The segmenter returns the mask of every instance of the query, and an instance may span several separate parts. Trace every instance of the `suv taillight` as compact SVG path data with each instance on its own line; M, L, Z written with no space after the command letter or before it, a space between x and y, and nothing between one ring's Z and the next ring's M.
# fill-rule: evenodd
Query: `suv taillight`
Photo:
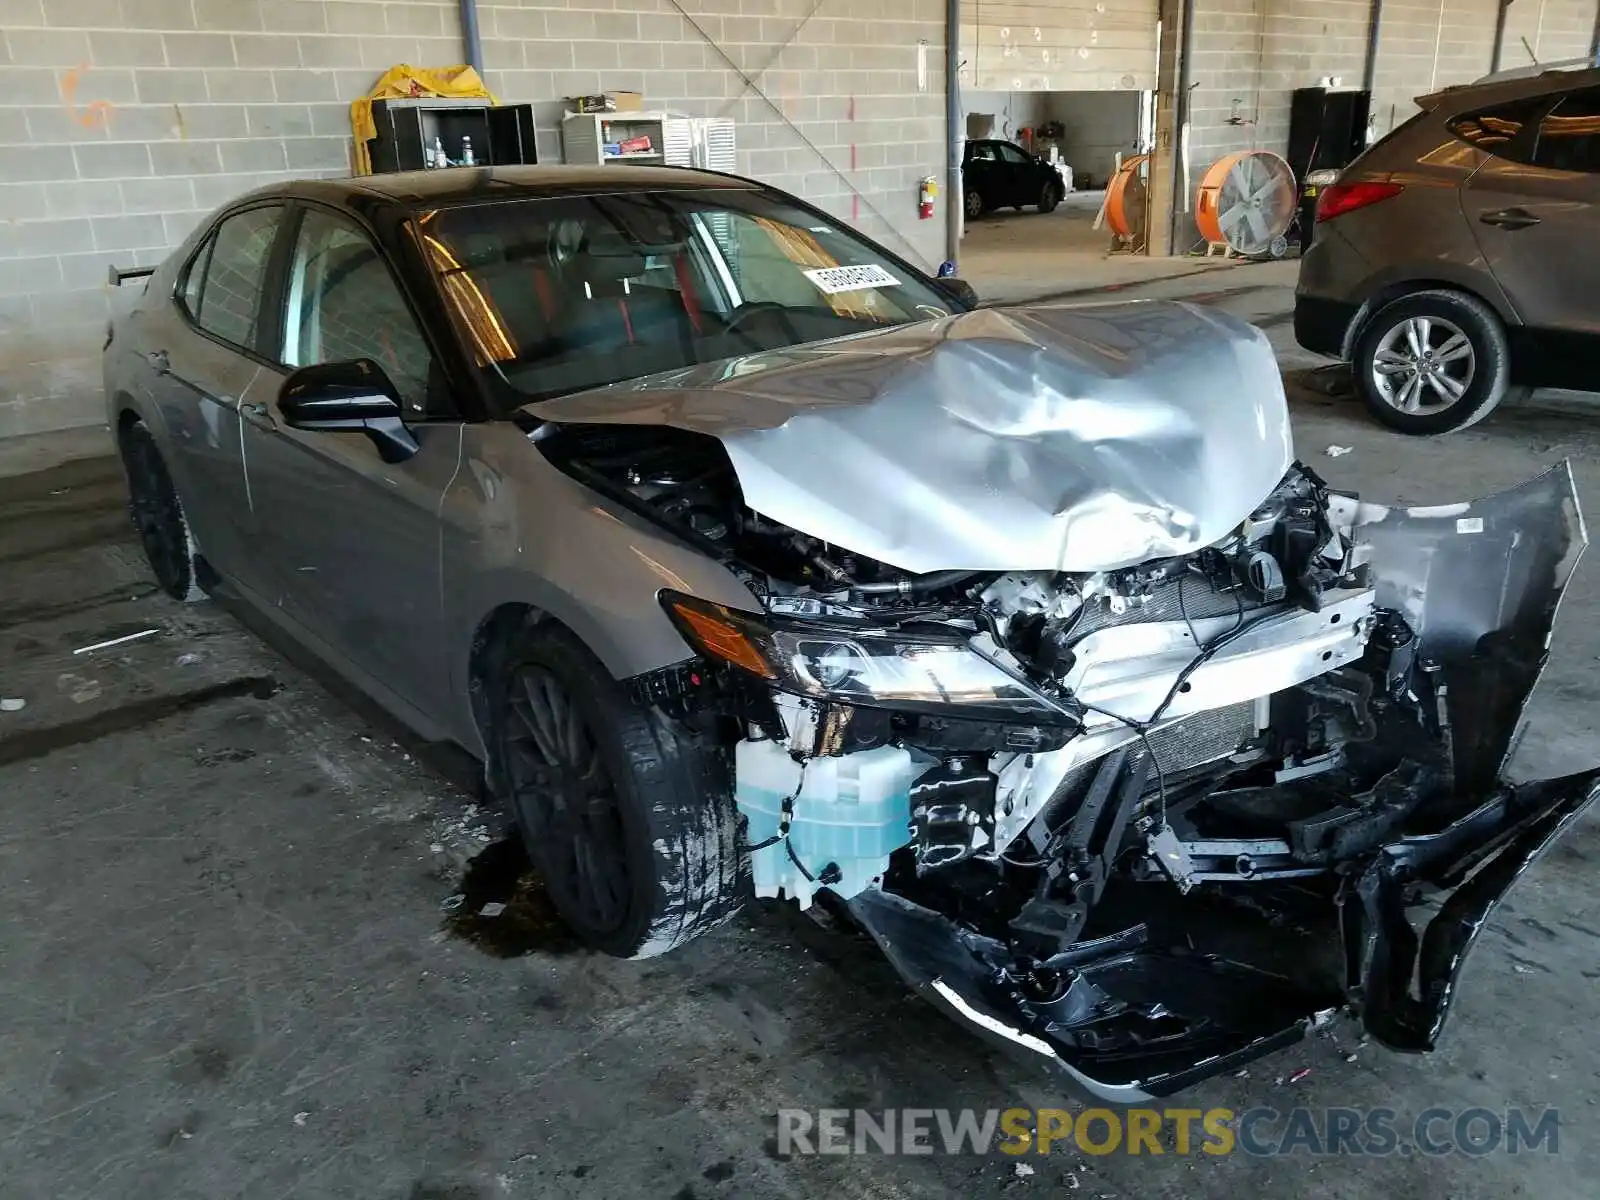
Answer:
M1317 199L1315 214L1317 222L1323 222L1357 209L1394 197L1404 190L1404 185L1390 182L1355 182L1351 183L1336 183L1323 189Z

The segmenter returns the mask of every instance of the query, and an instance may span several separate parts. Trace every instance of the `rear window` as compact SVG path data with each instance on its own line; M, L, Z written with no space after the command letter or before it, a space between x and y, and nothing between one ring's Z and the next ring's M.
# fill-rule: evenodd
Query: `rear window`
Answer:
M1452 118L1446 125L1455 137L1486 152L1506 157L1513 157L1513 147L1528 124L1535 119L1548 102L1547 97L1533 97L1503 103Z
M1562 97L1553 109L1540 120L1532 150L1532 165L1558 171L1600 173L1600 87L1571 93Z

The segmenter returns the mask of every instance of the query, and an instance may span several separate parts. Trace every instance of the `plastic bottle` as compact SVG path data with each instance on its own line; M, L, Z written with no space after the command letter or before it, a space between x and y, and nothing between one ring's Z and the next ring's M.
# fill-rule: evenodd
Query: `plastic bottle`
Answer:
M475 166L475 161L470 136L463 136L462 143L461 165L466 166Z
M449 162L443 150L441 139L437 134L434 139L432 155L432 167L441 168L448 166Z

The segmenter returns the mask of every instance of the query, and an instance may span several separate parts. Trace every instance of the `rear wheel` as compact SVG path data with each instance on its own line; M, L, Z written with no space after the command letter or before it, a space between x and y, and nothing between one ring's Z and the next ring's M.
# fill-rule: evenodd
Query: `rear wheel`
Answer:
M966 216L974 219L982 216L986 209L986 205L981 193L974 189L969 188L965 193L964 203Z
M1356 341L1352 372L1370 409L1380 421L1401 432L1417 435L1439 434L1465 428L1485 418L1507 395L1510 388L1510 355L1504 329L1495 312L1476 298L1463 293L1439 290L1415 293L1388 304L1369 321Z
M641 706L576 637L563 628L546 622L522 632L501 671L491 718L498 777L533 862L556 909L586 945L619 957L650 957L678 947L730 917L741 903L741 855L727 769L715 751L655 710Z
M137 418L122 431L118 442L129 490L131 516L158 584L168 594L179 601L194 602L206 598L201 583L202 565L185 513L163 458L145 421Z

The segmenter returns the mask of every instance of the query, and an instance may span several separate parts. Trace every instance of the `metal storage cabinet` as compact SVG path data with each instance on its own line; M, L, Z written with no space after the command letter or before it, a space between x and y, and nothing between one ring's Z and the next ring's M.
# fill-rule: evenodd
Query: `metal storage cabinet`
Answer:
M623 162L690 167L731 172L736 168L735 124L731 119L686 117L663 112L569 113L562 123L564 158L568 164ZM647 135L651 140L651 151L612 155L605 154L603 148L607 141L616 142Z
M368 144L373 172L425 169L424 147L431 147L437 135L450 158L458 157L463 136L471 138L476 165L509 165L537 163L532 106L528 104L492 105L477 99L393 99L373 101L372 116L379 135Z

